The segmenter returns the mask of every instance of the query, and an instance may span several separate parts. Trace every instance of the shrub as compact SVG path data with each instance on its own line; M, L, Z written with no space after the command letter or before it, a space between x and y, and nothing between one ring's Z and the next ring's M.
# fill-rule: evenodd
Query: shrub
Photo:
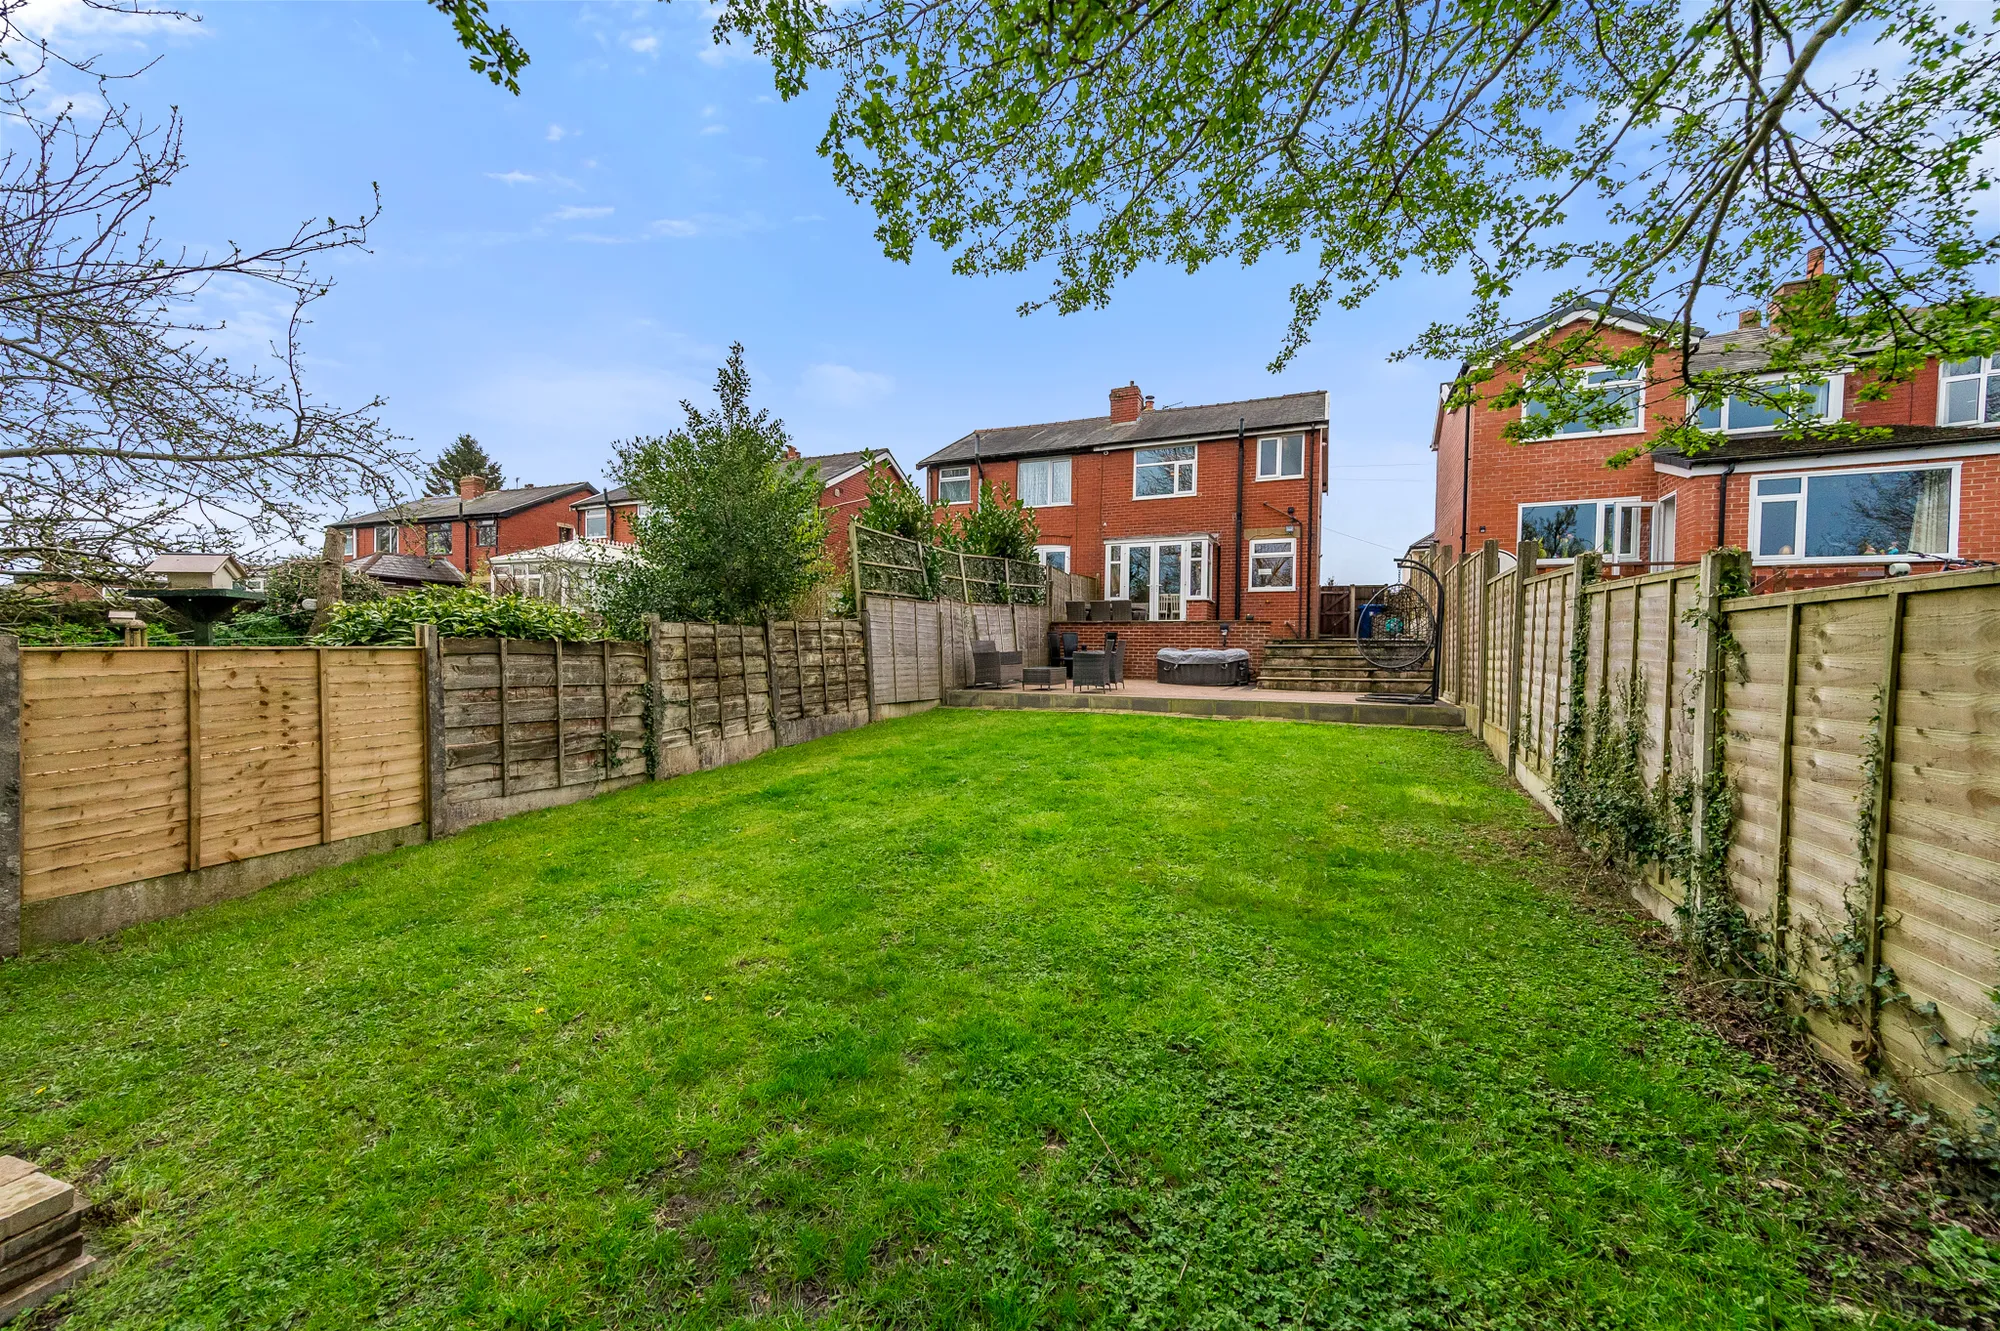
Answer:
M317 598L321 561L318 557L308 556L287 561L274 567L268 575L266 587L267 600L262 613L278 616L295 635L309 630L315 612L303 609L303 601ZM370 602L384 600L389 594L388 588L373 578L343 566L341 573L341 602ZM230 622L239 622L245 617L240 615Z
M429 622L444 637L484 637L576 641L595 640L605 636L588 616L550 602L511 594L496 596L476 588L429 587L369 603L343 602L335 607L323 630L311 640L315 645L413 645L416 625Z
M978 504L945 531L945 544L966 553L1031 562L1035 560L1035 547L1039 540L1039 529L1032 512L1005 487L997 491L988 483L981 481Z

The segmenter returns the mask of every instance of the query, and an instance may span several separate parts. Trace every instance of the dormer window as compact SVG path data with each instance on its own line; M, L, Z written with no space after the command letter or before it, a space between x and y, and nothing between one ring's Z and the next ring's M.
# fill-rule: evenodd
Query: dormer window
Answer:
M1756 397L1733 395L1719 405L1695 408L1694 418L1702 429L1727 433L1780 429L1789 424L1814 424L1838 419L1841 409L1831 381L1823 380L1809 383L1775 380L1759 385ZM1761 395L1777 398L1801 393L1810 394L1810 399L1792 409L1796 414L1788 421L1786 411Z
M1951 425L1964 424L2000 423L2000 356L1987 356L1945 363L1942 367L1941 424Z

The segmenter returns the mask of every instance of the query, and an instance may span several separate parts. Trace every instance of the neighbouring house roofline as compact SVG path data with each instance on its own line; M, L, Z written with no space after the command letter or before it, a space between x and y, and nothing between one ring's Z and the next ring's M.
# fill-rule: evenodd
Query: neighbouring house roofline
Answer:
M589 508L609 508L625 506L636 506L640 502L628 487L619 486L586 496L573 502L570 506L577 510Z
M1529 344L1558 329L1583 320L1600 320L1605 325L1644 336L1675 327L1674 323L1645 313L1594 301L1583 300L1555 309L1525 325L1509 342L1508 349L1514 350ZM1697 340L1706 337L1706 331L1696 326L1692 331Z
M381 581L462 585L467 581L464 572L446 558L383 552L368 555L349 562L347 568L372 576Z
M1242 401L1142 411L1135 420L1115 422L1108 416L973 431L918 462L920 469L959 463L1004 461L1012 459L1219 440L1235 435L1240 418L1247 433L1264 434L1281 429L1324 428L1330 423L1326 391L1310 391Z
M430 496L374 512L342 518L327 525L339 528L356 528L383 524L418 525L429 522L495 518L504 517L581 490L595 494L596 486L588 481L490 491L463 501L455 496Z

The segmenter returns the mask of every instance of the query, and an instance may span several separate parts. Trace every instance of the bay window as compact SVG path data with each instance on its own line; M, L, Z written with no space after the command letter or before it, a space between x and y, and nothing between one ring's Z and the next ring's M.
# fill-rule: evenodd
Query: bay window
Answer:
M938 502L945 504L970 504L972 497L971 470L969 466L939 468L938 473Z
M1953 554L1957 467L1943 466L1755 477L1750 519L1752 549L1759 560L1871 560Z
M1057 458L1021 462L1018 469L1017 496L1022 504L1031 508L1063 506L1071 504L1071 458Z
M1941 366L1940 424L2000 423L2000 356L1986 356L1945 363Z
M1211 599L1210 572L1213 563L1212 546L1206 537L1192 537L1113 543L1106 546L1105 581L1107 598L1132 600L1135 610L1143 610L1148 619L1177 621L1188 619L1188 602Z
M1134 454L1134 498L1170 497L1175 495L1196 493L1196 449L1194 445L1177 445L1165 447L1137 449Z
M1302 478L1304 474L1304 434L1295 434L1286 436L1262 438L1258 442L1257 480Z
M1254 540L1249 543L1249 591L1296 591L1296 541L1289 538L1282 539Z

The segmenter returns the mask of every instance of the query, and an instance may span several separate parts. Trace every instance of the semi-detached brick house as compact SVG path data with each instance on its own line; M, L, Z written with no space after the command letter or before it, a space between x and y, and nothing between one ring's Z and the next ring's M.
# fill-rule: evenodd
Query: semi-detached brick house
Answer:
M1853 442L1813 434L1789 440L1767 405L1736 399L1705 414L1704 427L1726 432L1722 446L1693 457L1646 446L1649 437L1684 418L1689 408L1681 382L1662 357L1653 370L1603 387L1631 405L1631 420L1609 431L1573 430L1536 443L1512 444L1501 433L1512 415L1490 403L1513 380L1504 373L1482 387L1476 404L1438 417L1433 439L1437 460L1435 539L1462 552L1493 538L1508 552L1532 534L1553 560L1593 547L1602 551L1609 573L1640 573L1723 545L1751 551L1758 590L1844 582L1884 576L1894 564L1932 572L1953 559L2000 559L2000 356L1925 368L1910 381L1892 385L1884 401L1857 401L1863 375L1838 373L1811 385L1825 423L1844 420L1887 429L1884 437ZM1745 311L1738 330L1700 337L1696 369L1756 369L1768 363L1763 311ZM1600 315L1596 306L1558 309L1523 336L1558 338ZM1628 348L1653 326L1642 314L1606 309L1606 342ZM1608 468L1605 459L1637 443L1642 455L1624 468Z
M458 496L429 496L396 507L345 518L331 526L344 532L346 560L387 581L411 586L422 582L466 582L494 556L553 544L576 536L576 521L571 505L578 496L594 494L597 488L589 482L489 490L478 476L462 477Z
M848 521L865 503L870 470L865 464L861 451L806 457L791 449L788 456L816 472L822 486L818 504L828 517L827 553L835 569L845 569L848 549ZM628 487L619 486L578 499L571 505L577 514L576 527L584 539L622 544L635 541L634 523L642 504ZM878 455L872 470L906 479L897 464L886 455Z
M974 431L923 459L930 498L956 515L971 510L983 484L1018 496L1036 512L1043 562L1099 578L1106 597L1131 599L1153 621L1255 623L1263 627L1236 639L1308 636L1320 562L1320 496L1326 491L1327 394L1317 391L1227 403L1156 410L1135 383L1110 391L1108 416ZM1182 632L1189 645L1214 645L1209 632Z

